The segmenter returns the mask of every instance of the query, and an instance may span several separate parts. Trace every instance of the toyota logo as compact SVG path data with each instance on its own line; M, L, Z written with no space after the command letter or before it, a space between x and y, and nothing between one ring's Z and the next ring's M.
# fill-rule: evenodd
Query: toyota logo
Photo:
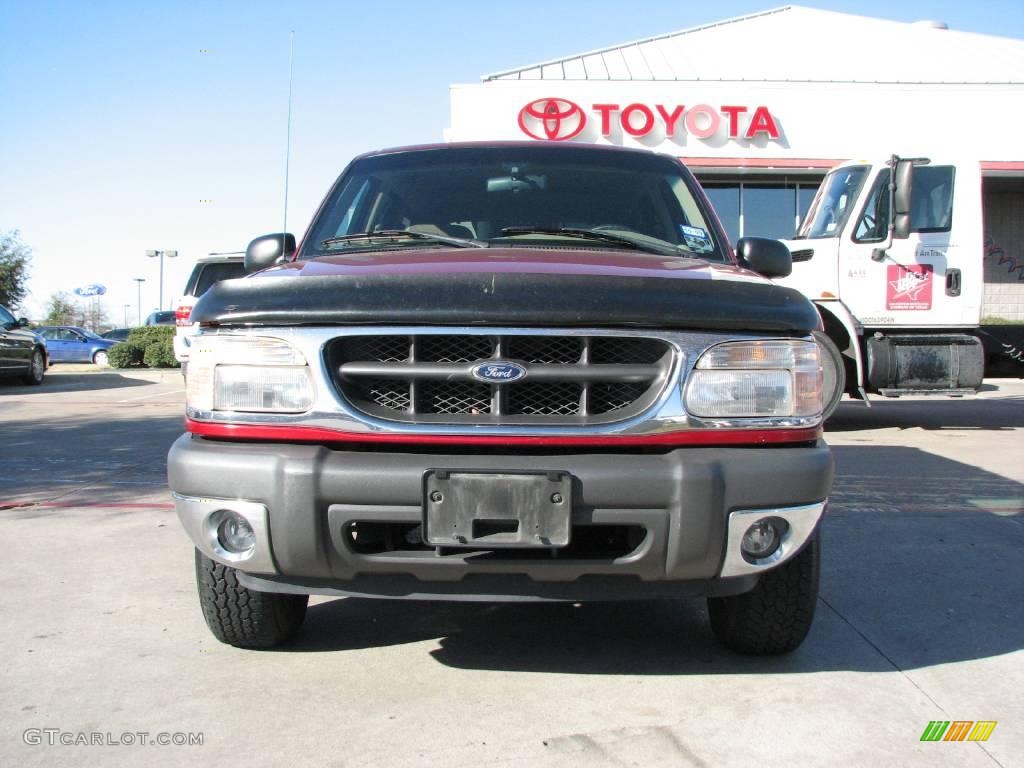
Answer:
M586 126L586 117L581 107L572 101L560 98L542 98L529 103L521 109L518 118L519 126L523 132L534 139L559 141L571 139L580 134Z

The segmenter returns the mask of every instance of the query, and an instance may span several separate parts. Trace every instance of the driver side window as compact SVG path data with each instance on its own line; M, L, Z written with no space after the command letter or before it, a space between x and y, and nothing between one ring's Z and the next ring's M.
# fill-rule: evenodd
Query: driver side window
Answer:
M888 235L889 203L888 185L889 181L889 169L879 174L868 197L854 232L854 242L880 242Z

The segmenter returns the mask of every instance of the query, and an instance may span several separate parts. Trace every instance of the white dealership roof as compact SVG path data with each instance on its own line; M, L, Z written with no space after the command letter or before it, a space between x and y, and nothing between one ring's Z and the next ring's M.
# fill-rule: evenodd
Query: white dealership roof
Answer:
M789 6L484 76L483 81L522 80L820 82L966 84L1024 84L1024 41L945 29L939 21L907 23L794 6ZM851 107L868 110L871 104L858 104Z

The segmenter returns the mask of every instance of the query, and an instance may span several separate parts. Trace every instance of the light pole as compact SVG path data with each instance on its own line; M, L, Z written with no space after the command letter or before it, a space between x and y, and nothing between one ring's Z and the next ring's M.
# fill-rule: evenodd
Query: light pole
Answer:
M164 308L163 301L163 263L164 257L173 258L178 255L176 250L146 250L147 257L155 258L159 257L160 263L159 294L159 308L161 312Z
M133 280L137 282L138 291L137 292L137 325L142 325L141 314L141 286L144 281L145 283L145 278L133 278Z
M128 310L131 305L127 303L123 305L124 316L124 320L123 327L128 327Z

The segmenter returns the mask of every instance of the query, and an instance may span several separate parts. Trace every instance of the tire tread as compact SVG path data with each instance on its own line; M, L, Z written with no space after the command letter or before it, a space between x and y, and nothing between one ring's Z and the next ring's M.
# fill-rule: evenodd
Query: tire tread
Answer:
M724 645L737 652L754 655L777 655L793 651L803 642L812 624L817 600L820 575L820 541L817 532L797 556L788 562L764 574L754 589L744 594L721 598L708 598L708 608L713 632Z
M236 570L216 562L196 550L195 554L197 587L204 618L210 630L220 642L243 648L270 648L283 643L295 634L304 620L309 596L260 592L248 589L239 583Z

